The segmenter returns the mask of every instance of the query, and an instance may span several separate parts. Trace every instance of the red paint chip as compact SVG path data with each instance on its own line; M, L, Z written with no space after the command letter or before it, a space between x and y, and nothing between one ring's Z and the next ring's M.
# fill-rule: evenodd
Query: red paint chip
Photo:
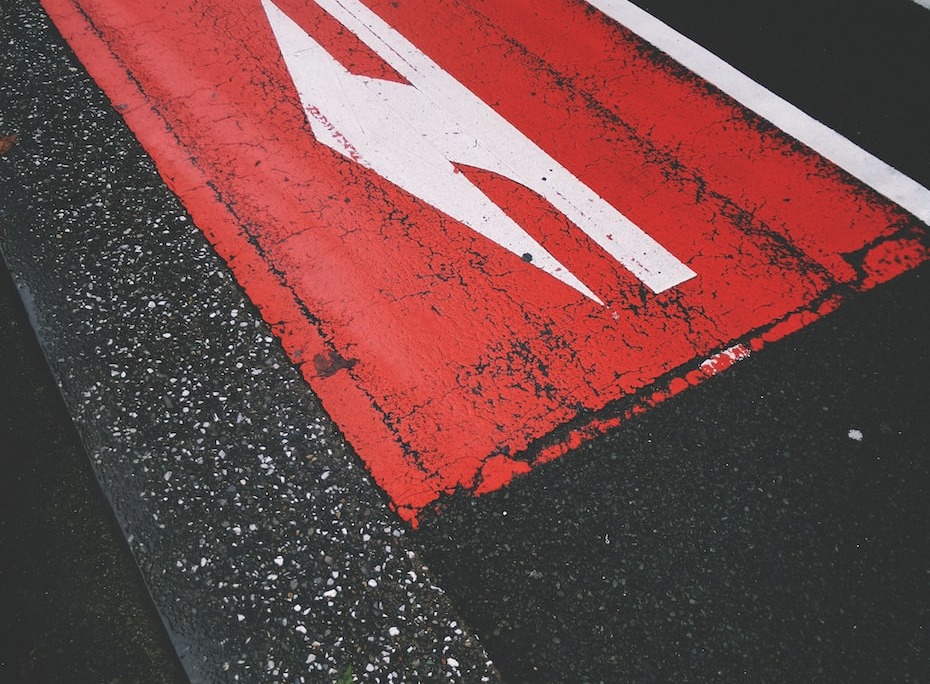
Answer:
M370 3L374 13L478 100L474 111L502 119L518 133L483 139L458 112L402 110L418 101L442 105L454 85L430 90L430 66L410 75L314 3L279 0L280 12L349 72L340 83L365 84L352 96L397 105L385 113L335 108L331 101L304 107L268 19L274 11L260 2L96 0L42 0L53 19L155 160L160 171L224 258L400 513L409 520L441 495L463 487L483 494L654 404L716 373L836 307L843 298L886 281L928 259L926 227L909 213L689 72L622 26L580 2L463 0L438 7L424 0ZM462 132L476 135L498 156L493 142L522 136L648 236L682 268L675 285L661 291L610 254L612 233L599 244L556 208L557 166L517 183L517 160L490 169L454 146ZM457 207L455 193L441 189L445 173L461 176L510 222L524 231L537 256L482 234L471 205ZM448 157L433 159L434 176L408 180L424 156L417 136L422 132ZM373 150L410 135L412 157L395 167ZM408 126L385 137L378 127L393 117ZM554 259L548 273L539 255Z

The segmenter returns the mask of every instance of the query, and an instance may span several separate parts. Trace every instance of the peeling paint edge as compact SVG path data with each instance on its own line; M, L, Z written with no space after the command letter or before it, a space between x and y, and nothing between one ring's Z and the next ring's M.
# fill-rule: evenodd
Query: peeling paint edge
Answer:
M531 464L531 468L550 462L640 415L665 401L722 373L748 358L769 344L781 340L836 310L846 299L837 295L824 300L815 310L803 310L795 312L766 330L744 340L733 344L707 357L703 361L686 364L672 378L649 393L644 393L634 404L618 415L608 418L594 419L582 426L571 430L566 437L559 442L542 448Z

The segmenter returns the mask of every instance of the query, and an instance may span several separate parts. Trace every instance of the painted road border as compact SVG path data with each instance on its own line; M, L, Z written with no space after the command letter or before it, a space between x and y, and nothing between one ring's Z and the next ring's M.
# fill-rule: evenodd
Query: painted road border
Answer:
M302 364L305 376L320 395L360 453L364 456L373 474L384 489L390 493L399 510L406 513L408 518L415 516L416 510L435 499L438 494L453 491L456 486L468 486L476 481L475 474L477 469L481 469L480 476L484 478L478 491L483 491L489 488L502 485L515 472L524 472L527 468L526 463L502 456L486 457L498 450L505 453L509 447L511 452L522 452L534 440L538 440L549 434L549 430L560 425L567 425L570 418L578 414L567 411L559 415L560 408L570 406L575 398L572 394L584 384L575 378L575 387L566 387L566 382L560 387L564 394L549 402L548 416L560 416L546 423L533 424L530 413L526 412L523 419L527 421L526 429L521 431L521 425L498 425L494 419L495 408L491 399L482 404L484 424L497 425L482 436L483 441L479 442L474 436L461 429L456 432L445 428L443 434L446 444L439 444L434 441L418 442L413 438L417 435L428 434L432 426L439 425L444 427L465 425L457 420L448 418L449 411L441 409L430 412L431 408L441 404L429 396L423 397L412 392L407 395L409 401L390 404L390 398L400 394L392 391L396 387L391 380L393 376L389 368L384 372L378 372L386 369L375 368L376 363L367 364L367 358L382 358L367 345L369 341L379 339L378 335L372 335L358 327L354 328L350 333L339 330L339 336L334 331L329 337L325 334L326 324L331 323L335 313L337 318L344 308L349 312L341 318L345 320L361 321L365 320L372 321L371 325L383 326L386 330L393 326L393 320L384 320L386 316L377 317L376 313L385 313L385 307L365 307L366 302L361 302L362 306L359 310L359 302L351 302L343 307L344 291L332 292L330 285L324 285L322 291L315 286L321 283L329 284L342 282L342 273L351 272L352 268L339 268L338 262L327 260L296 260L297 270L303 273L313 272L315 266L329 266L331 270L338 271L340 275L334 275L324 278L311 279L305 278L304 283L316 283L313 287L308 286L302 289L289 285L287 281L295 261L287 259L291 254L282 254L276 251L276 246L285 244L284 238L291 234L310 236L310 242L302 243L302 249L294 249L293 253L311 254L317 252L317 247L313 242L313 231L305 231L301 226L301 219L283 221L288 227L280 233L273 234L262 242L259 236L247 229L250 225L273 226L279 222L268 219L259 212L257 216L230 210L233 203L246 208L251 203L242 199L249 196L250 188L245 188L241 193L234 188L225 189L221 187L213 189L195 180L199 172L209 167L211 173L221 178L233 179L237 177L250 177L255 167L249 165L245 168L238 167L226 169L227 161L225 154L228 137L222 135L218 147L215 143L198 158L204 161L204 165L188 164L195 159L189 158L190 150L180 149L181 156L173 159L157 154L156 158L166 171L166 176L170 177L177 173L175 181L182 190L181 194L185 199L198 221L205 230L212 233L211 237L220 251L224 254L246 288L255 296L255 300L263 309L267 320L272 321L273 329L281 336L295 361ZM133 46L145 44L134 40L127 46L123 43L121 37L133 33L132 28L136 19L132 14L117 23L108 30L103 29L105 18L101 17L101 29L97 32L92 25L87 24L86 18L73 13L58 18L61 25L67 29L76 22L78 33L71 36L77 46L83 45L77 38L89 38L94 49L106 53L110 43L97 44L98 39L113 39L115 43L111 49L130 55L135 54ZM137 90L138 83L131 82L126 80L127 74L123 73L128 66L134 70L140 69L138 63L131 60L126 64L105 60L103 73L108 74L115 69L120 75L120 82L124 86L129 85L129 91L121 91L115 87L110 91L116 102L128 103L126 113L127 119L148 118L154 112L164 111L166 115L170 108L166 100L160 106L157 99L150 100L146 95L145 90ZM467 369L467 377L474 382L481 382L474 379L479 369L483 369L484 365L476 362L473 357L445 365L438 363L420 365L422 367L439 369L435 374L423 374L406 376L407 385L414 388L421 388L433 385L432 380L437 379L436 385L441 385L448 395L452 389L462 385L463 374L457 373L455 363L459 363ZM181 143L183 136L177 132L182 128L176 117L167 117L161 124L168 123L168 130L163 132L162 127L155 126L161 134L147 142L151 149L159 152L162 142L173 148L176 142ZM707 354L717 350L722 347L728 347L750 331L742 327L737 329L727 329L721 339L713 338L712 344L703 344L707 340L702 339L699 355L702 359ZM599 387L593 390L593 400L585 399L584 407L596 411L604 407L604 401L616 396L617 387ZM264 139L271 140L276 139L274 134L262 134L260 130L255 134L250 134L244 139L238 137L234 131L230 135L239 143L245 145L245 149L261 149L252 144L256 141ZM447 468L451 475L433 488L427 480L439 479L435 470L425 466L449 463L450 461L457 464L457 468ZM186 46L194 44L201 28L197 17L193 15L174 27L176 31L183 31L184 26L199 26L198 30L181 43ZM256 185L261 180L267 184L260 196L275 196L277 189L275 182L281 179L272 177L265 177L260 173L255 178ZM609 27L612 32L617 26L614 22L603 19L601 15L593 10L585 11L589 21L602 24L600 28ZM801 320L795 319L790 326L779 325L777 335L765 335L761 340L771 340L796 328L811 318ZM237 23L235 21L219 34L219 48L225 51L225 41L235 32ZM352 176L345 176L341 170L336 180L338 188L349 188L358 187L352 180ZM659 368L663 371L669 371L673 365L687 363L693 358L683 354L674 358L674 364L670 360ZM371 264L378 263L384 264L395 263L390 252L377 258L368 257L367 262ZM241 73L252 73L243 63L237 71L234 67L221 81L227 82ZM248 51L249 53L260 54L267 58L265 36L259 41L262 45L254 45ZM152 20L146 26L159 26L165 14L155 13L147 18ZM300 134L287 143L296 149L300 141L306 139L301 128ZM407 274L415 273L422 262L412 263L405 263ZM518 321L522 318L519 312L510 308L505 311L506 315ZM846 252L851 253L862 246L862 243L847 243ZM197 139L205 131L201 130L188 131L188 139ZM344 250L349 253L362 253L366 245L355 244L352 250ZM917 260L925 257L925 252L917 253L918 247L913 247L911 257ZM522 10L514 13L512 19L516 19L515 27L522 24ZM691 384L692 378L699 380L703 375L695 370L693 374L689 373L686 381ZM871 278L870 285L894 274L889 270L878 278ZM437 310L433 312L423 309L434 320L446 314ZM521 332L523 339L535 340L538 336L534 331L528 331L528 335ZM425 356L433 348L429 343L417 350ZM532 397L529 391L516 398L521 402L525 396L529 396L530 401L539 400L541 396ZM378 284L377 288L379 292L389 293L394 291L389 288L382 287L381 282L373 278ZM313 316L306 316L306 310L301 310L301 302L308 302L307 309L313 311ZM844 213L841 223L849 221L851 226L855 222L849 214ZM99 9L107 3L87 2L89 9L95 7ZM302 186L307 188L320 187L304 178ZM397 300L389 294L382 300L392 305ZM334 308L326 308L321 302L340 302ZM752 345L754 349L761 345L760 338L752 338ZM224 116L223 121L232 121L237 114L233 111L230 116ZM870 251L870 264L881 258ZM145 129L136 124L135 128L144 139ZM75 4L73 0L67 0L61 4L69 8ZM186 172L192 172L194 177L185 181L177 180L186 177ZM472 286L477 288L482 278L472 279ZM673 222L656 221L657 225L672 226ZM622 387L623 391L638 388L642 385L632 385L628 387ZM662 340L662 347L671 348L675 345ZM249 15L249 26L260 20ZM620 346L624 343L624 339L614 339L613 343ZM497 373L498 377L506 377L509 373L505 370ZM157 56L153 65L155 69L159 69L159 59ZM750 328L764 322L756 318ZM327 161L321 161L321 168L329 168ZM830 214L834 224L838 223L836 214ZM174 98L174 102L190 102L182 98ZM188 55L177 61L182 63L190 59ZM654 340L639 345L640 349L646 347ZM720 102L725 102L729 105L727 98L715 98ZM596 334L588 334L586 339L596 339ZM817 315L821 314L827 309L817 308ZM455 310L450 318L454 318L461 313ZM731 267L726 272L735 273L739 271ZM479 338L480 344L487 345L487 340ZM776 282L781 281L781 273L774 278ZM724 264L724 259L717 259L716 264ZM520 329L508 324L508 329L518 330ZM356 368L355 358L359 358L361 362ZM649 378L654 377L653 370L649 369ZM364 384L359 378L366 378L369 384ZM52 0L45 0L47 5L53 6ZM451 457L449 461L442 460L447 454ZM575 5L573 11L585 9ZM100 81L109 86L106 77ZM143 53L141 56L146 64L146 53ZM210 105L206 109L211 112L214 106ZM510 437L520 434L519 438L515 440ZM454 301L456 292L448 300ZM359 311L365 312L366 316L358 315ZM600 129L595 129L594 140ZM404 287L399 287L398 292L404 292ZM717 281L724 272L718 272ZM547 453L541 460L547 459L550 453ZM702 193L697 191L696 197L701 197ZM206 89L201 89L197 92L206 93ZM357 278L354 282L358 284L362 279ZM253 247L263 247L256 252ZM274 296L267 294L274 289ZM674 200L668 206L677 205ZM485 320L491 320L491 316L485 316ZM514 340L509 340L508 344L515 344ZM220 210L216 213L211 215L212 210ZM608 321L604 331L611 325ZM682 384L676 383L672 390ZM299 130L293 125L290 130ZM409 303L417 298L408 298ZM755 311L761 311L763 307L758 307ZM344 242L349 242L351 238L347 237ZM850 269L848 265L844 270L848 272ZM739 307L730 307L730 310L735 310ZM805 184L796 180L797 185ZM140 25L140 33L145 32ZM859 183L854 183L856 187L861 187ZM395 355L397 350L390 349ZM299 184L295 177L295 186ZM446 349L455 349L454 345ZM643 369L647 363L643 360ZM345 369L345 373L336 372ZM259 96L258 101L265 101ZM841 177L846 178L845 174L840 174ZM189 105L181 105L183 115L183 107ZM446 328L440 324L438 328ZM118 60L120 55L114 55ZM235 161L235 156L229 163ZM311 192L309 198L314 198ZM229 220L219 220L224 217ZM716 301L716 296L710 298ZM281 306L285 301L287 306ZM567 378L570 383L573 378ZM544 413L536 411L537 415ZM569 329L570 325L562 328ZM812 231L813 235L819 231ZM392 244L399 244L398 240ZM291 278L293 282L298 278ZM313 359L312 366L309 359ZM298 160L297 167L301 166ZM764 203L769 204L766 198ZM240 21L238 27L243 25ZM589 27L594 28L590 22ZM669 328L662 325L665 330ZM240 40L245 37L240 35ZM199 204L204 200L204 205ZM310 245L309 250L305 245ZM253 35L247 31L247 35ZM228 210L229 216L225 216ZM778 313L784 313L783 309ZM389 338L395 340L401 338ZM537 444L533 443L533 449ZM343 251L341 246L339 252ZM469 448L472 453L468 453Z
M904 208L926 224L930 225L930 191L912 179L790 103L652 15L626 0L586 0L591 4L739 102Z

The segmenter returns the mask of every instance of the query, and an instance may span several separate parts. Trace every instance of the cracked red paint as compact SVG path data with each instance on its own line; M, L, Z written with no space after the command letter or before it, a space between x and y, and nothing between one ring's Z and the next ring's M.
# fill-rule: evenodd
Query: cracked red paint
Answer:
M565 0L369 2L372 9L467 88L693 270L698 277L655 295L535 193L493 173L459 165L460 171L604 300L600 305L314 139L259 1L42 0L52 18L156 161L159 170L223 257L397 509L409 521L443 494L462 488L484 494L698 382L832 310L847 296L884 282L928 259L926 228L911 215L728 98L586 4ZM282 1L277 5L355 73L406 82L312 2Z

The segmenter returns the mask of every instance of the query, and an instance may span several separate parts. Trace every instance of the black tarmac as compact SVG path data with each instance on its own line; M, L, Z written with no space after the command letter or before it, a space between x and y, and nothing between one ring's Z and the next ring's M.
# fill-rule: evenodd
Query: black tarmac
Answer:
M0 140L16 138L0 156L0 248L25 308L0 272L0 454L4 468L0 584L6 638L0 680L31 682L431 682L435 681L580 682L921 682L930 679L930 272L927 265L847 303L839 311L494 494L446 499L414 533L399 521L242 292L35 3L0 1ZM644 0L639 4L773 90L926 186L930 186L930 12L907 0L676 3ZM44 368L28 324L37 336L51 375Z

